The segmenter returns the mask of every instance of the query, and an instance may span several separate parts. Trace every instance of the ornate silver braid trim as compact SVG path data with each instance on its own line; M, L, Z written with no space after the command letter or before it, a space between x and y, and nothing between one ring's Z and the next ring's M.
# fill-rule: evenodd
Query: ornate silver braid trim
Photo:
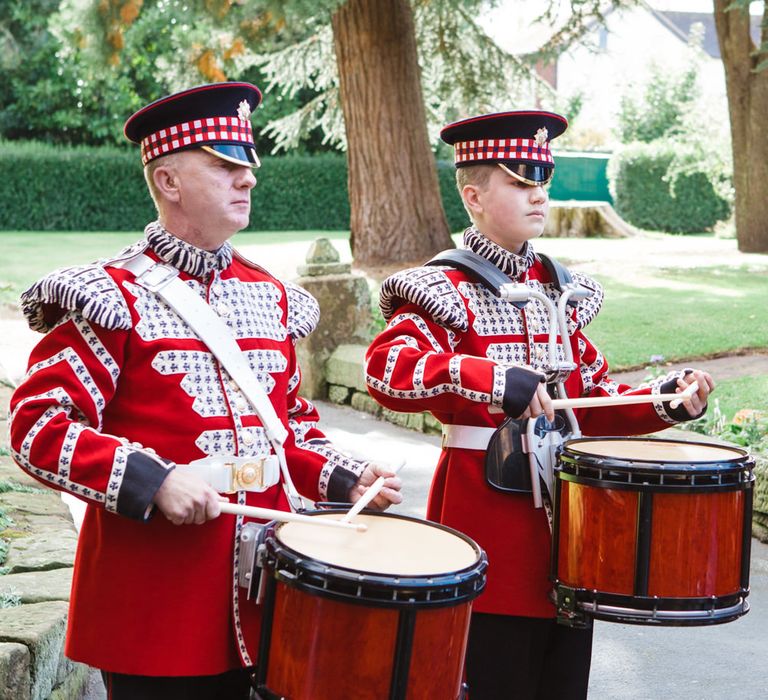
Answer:
M287 329L289 334L296 340L306 337L316 328L320 318L320 309L317 300L308 292L299 286L290 282L284 282L288 306Z
M412 303L425 310L436 322L463 333L468 329L468 318L463 299L456 288L445 273L446 268L437 266L406 269L387 278L382 285L380 295L380 306L383 316L387 321L391 320L401 305Z
M100 264L91 264L56 270L40 280L21 295L21 309L31 329L43 333L48 332L65 313L78 310L86 320L109 330L130 330L132 323L128 306L116 283ZM53 313L49 307L54 307Z

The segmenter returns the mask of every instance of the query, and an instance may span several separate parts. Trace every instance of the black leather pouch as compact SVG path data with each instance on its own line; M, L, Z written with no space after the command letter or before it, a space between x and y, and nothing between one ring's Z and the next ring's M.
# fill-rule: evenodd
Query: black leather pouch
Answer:
M524 453L522 437L527 431L528 419L520 419L507 418L498 428L492 436L487 449L485 460L485 473L487 482L494 488L501 491L513 493L531 493L532 489L531 482L530 465L528 455Z

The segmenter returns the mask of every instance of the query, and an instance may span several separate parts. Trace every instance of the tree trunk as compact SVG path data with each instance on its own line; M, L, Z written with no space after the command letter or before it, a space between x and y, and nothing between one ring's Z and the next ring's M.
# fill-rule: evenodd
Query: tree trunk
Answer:
M333 14L332 23L348 149L350 219L352 252L356 263L365 266L421 262L443 249L453 247L441 200L434 157L428 139L412 11L409 0L348 0Z
M750 21L748 12L741 9L725 10L732 4L732 0L714 0L715 19L720 49L725 71L731 128L735 198L735 218L739 250L745 252L768 253L768 142L768 130L765 125L768 112L768 70L755 71L756 66L768 57L765 52L758 52L750 36ZM768 26L763 19L763 42L768 38Z

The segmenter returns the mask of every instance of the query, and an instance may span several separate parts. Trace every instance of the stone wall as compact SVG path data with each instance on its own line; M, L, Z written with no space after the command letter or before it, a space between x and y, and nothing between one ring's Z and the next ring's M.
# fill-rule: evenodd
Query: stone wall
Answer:
M364 377L364 358L367 346L356 344L342 344L334 350L325 364L325 377L328 387L328 400L334 403L350 405L354 409L368 413L397 425L422 432L433 433L441 433L441 424L430 413L399 413L382 407L368 394Z
M81 697L87 683L88 667L68 661L63 654L63 648L77 535L69 510L57 493L44 488L26 475L6 457L0 457L0 540L7 551L0 573L0 697L16 700L73 700Z
M337 251L327 238L319 238L311 246L306 257L306 264L298 266L299 277L295 282L317 298L321 311L320 320L314 332L297 344L297 354L302 373L302 396L311 399L326 398L328 389L325 373L325 366L332 352L342 343L365 343L369 336L372 321L371 310L371 294L366 280L363 276L352 273L350 264L341 262Z

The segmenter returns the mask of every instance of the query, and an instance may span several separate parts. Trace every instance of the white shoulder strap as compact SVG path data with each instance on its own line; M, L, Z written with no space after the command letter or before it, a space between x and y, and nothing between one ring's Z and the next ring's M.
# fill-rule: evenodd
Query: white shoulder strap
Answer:
M289 502L294 510L301 510L304 506L288 472L283 445L288 435L287 430L276 414L273 406L258 381L229 328L215 313L206 302L178 277L179 271L171 266L156 262L144 254L140 254L118 265L136 275L136 284L157 295L185 321L205 344L238 385L253 407L262 423L279 461Z

